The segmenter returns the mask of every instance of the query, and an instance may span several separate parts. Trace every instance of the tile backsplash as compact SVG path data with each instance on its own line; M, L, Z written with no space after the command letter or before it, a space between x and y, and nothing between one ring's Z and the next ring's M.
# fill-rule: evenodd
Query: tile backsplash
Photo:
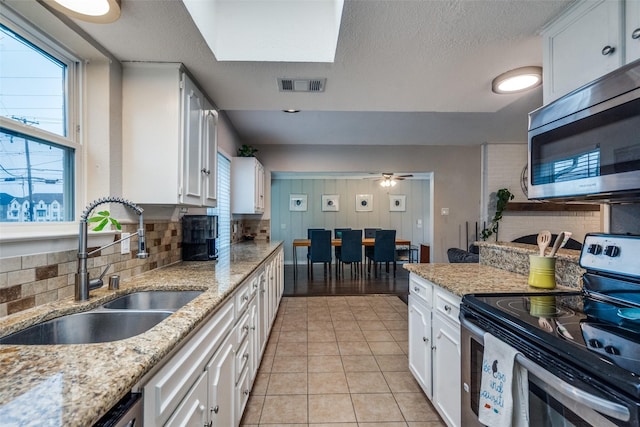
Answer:
M75 275L77 268L77 249L58 252L37 254L0 259L0 317L5 316L43 304L73 297ZM164 222L145 222L146 241L149 257L145 259L137 259L137 236L132 237L130 246L132 251L128 254L120 254L120 245L116 244L90 256L87 263L91 277L98 277L107 265L111 266L105 277L114 274L120 275L121 280L138 275L144 272L176 262L181 259L181 227L179 222ZM123 224L123 231L132 233L136 232L137 224ZM120 239L120 235L116 233L114 240Z

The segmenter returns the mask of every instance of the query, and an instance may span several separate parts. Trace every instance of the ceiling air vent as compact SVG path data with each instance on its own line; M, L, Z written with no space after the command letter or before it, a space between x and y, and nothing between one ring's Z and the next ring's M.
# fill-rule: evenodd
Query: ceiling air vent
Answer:
M326 82L326 78L316 78L312 79L304 78L298 78L294 79L288 78L277 78L279 90L281 92L324 92Z

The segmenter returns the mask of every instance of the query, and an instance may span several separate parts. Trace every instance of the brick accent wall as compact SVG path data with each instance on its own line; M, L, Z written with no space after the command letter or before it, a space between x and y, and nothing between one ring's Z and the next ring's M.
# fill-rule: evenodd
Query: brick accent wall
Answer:
M73 297L74 291L75 274L77 269L77 250L64 251L0 259L0 317L5 316L43 304L67 298ZM98 277L110 262L111 266L105 277L114 274L119 274L122 280L181 260L182 230L179 222L151 222L145 224L146 240L149 257L145 259L137 259L137 235L131 238L131 253L122 256L119 243L90 256L87 262L91 278ZM137 230L137 224L123 224L123 231L133 233ZM116 234L114 240L120 239L120 235ZM97 248L89 248L89 252Z

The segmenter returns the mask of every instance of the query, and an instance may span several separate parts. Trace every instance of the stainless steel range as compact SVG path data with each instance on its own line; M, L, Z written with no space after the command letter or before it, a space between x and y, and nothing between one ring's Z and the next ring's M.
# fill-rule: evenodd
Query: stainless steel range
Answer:
M588 271L583 276L584 287L581 292L559 293L555 292L465 295L462 300L460 317L462 328L462 423L465 427L482 425L477 420L484 334L488 332L520 351L515 361L527 369L529 378L529 414L531 426L640 426L640 236L588 234L585 238L579 264Z

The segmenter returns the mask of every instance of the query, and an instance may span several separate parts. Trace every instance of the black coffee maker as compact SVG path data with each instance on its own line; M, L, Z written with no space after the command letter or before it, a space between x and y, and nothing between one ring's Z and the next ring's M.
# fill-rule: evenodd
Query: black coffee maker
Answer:
M182 217L182 259L185 261L200 261L213 260L217 259L216 240L218 236L218 217L210 215L186 215Z

